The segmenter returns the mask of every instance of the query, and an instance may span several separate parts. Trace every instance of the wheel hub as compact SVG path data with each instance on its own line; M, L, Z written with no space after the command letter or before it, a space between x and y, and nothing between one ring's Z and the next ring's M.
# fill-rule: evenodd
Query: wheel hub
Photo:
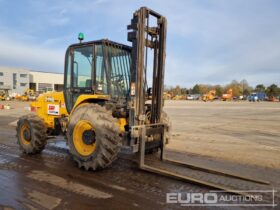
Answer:
M94 144L96 140L95 137L95 132L92 130L87 130L83 132L82 139L84 143L84 144L89 145L90 145Z
M94 152L96 148L96 137L93 125L90 122L86 120L82 120L78 121L74 128L73 133L73 140L74 146L79 155L84 156L88 156L94 153Z
M31 133L29 125L26 123L22 125L20 132L20 136L21 142L25 145L29 145L31 141Z
M23 132L24 139L28 141L30 141L31 138L30 134L30 130L29 129L25 129Z

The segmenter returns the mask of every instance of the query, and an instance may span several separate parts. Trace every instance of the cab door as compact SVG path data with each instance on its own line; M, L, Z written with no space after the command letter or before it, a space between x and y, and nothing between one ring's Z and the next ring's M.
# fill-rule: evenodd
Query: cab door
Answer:
M94 94L93 77L94 55L94 49L93 45L87 45L85 46L80 46L70 47L67 51L66 56L65 71L64 78L65 76L64 87L64 96L66 104L67 111L70 113L79 95L84 94Z

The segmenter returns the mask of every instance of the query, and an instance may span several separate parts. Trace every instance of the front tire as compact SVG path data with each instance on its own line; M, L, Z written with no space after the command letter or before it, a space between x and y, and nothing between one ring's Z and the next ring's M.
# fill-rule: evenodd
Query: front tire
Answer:
M70 119L67 131L67 137L71 154L74 160L78 164L79 168L83 168L86 170L96 170L105 168L109 166L115 160L120 149L121 143L120 130L117 119L112 117L112 113L104 108L97 104L85 104L75 109L73 113L70 117Z
M25 115L18 120L17 125L17 141L22 151L27 154L37 154L41 152L44 149L47 142L47 129L42 119L35 115Z

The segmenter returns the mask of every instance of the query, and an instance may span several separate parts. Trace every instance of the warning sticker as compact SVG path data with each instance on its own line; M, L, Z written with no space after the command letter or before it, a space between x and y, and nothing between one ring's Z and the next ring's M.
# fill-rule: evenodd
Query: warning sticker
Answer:
M59 115L59 105L52 104L48 104L48 114L51 115Z

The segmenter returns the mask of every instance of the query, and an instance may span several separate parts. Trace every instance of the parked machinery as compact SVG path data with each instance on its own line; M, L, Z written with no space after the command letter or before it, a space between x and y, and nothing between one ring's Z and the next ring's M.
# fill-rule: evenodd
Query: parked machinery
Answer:
M9 94L8 89L0 89L0 101L11 100Z
M174 100L186 100L186 95L176 95L171 99Z
M223 101L232 100L233 98L233 91L230 87L230 89L228 89L227 93L223 94L222 95L222 99Z
M21 101L35 101L36 99L36 95L34 90L27 88L24 93L20 98Z
M171 94L167 92L164 92L163 99L166 100L171 100Z
M278 98L274 96L270 96L268 99L268 101L275 102L279 102L280 101L280 97L278 97Z
M213 101L215 99L216 95L216 91L214 90L210 90L206 95L205 93L202 97L202 100L206 102L209 101Z

